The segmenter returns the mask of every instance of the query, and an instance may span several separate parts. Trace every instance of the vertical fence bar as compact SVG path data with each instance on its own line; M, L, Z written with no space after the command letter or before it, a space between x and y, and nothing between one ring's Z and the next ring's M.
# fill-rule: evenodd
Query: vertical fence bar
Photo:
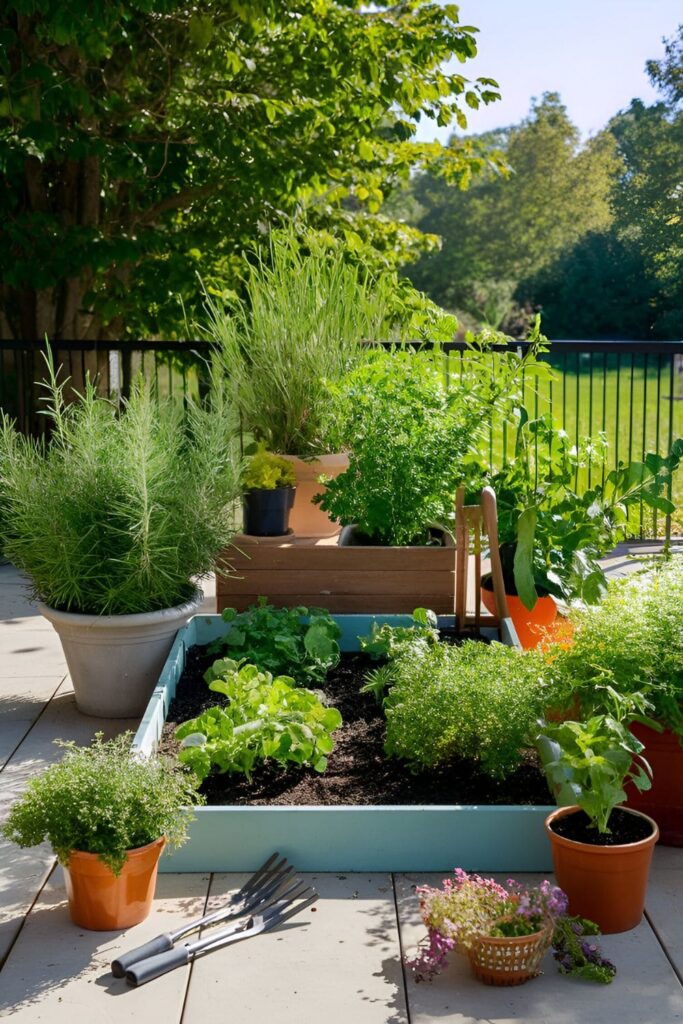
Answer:
M674 371L675 357L673 351L669 355L670 364L669 369L669 411L668 434L668 441L667 450L670 451L673 443L673 425L675 394L675 375ZM665 543L667 547L671 544L671 514L667 512L665 523ZM670 480L667 486L667 496L670 502L672 499L672 482Z
M589 412L588 435L592 438L593 430L593 375L594 353L589 353ZM588 461L588 486L590 490L591 484L592 463L590 451L589 450Z
M662 360L662 353L657 353L657 376L656 399L655 447L656 454L660 454L660 430L661 408L661 382ZM653 537L658 538L658 511L655 507L652 514L653 516Z
M641 460L644 464L647 448L647 402L648 380L648 353L645 351L643 362L643 414L642 437L642 453ZM642 541L644 535L644 504L642 495L639 504L639 536Z
M580 430L579 426L580 408L580 351L576 352L576 391L575 414L575 441L577 452L579 447L579 442ZM575 475L575 489L578 489L578 482L579 468L577 459Z
M607 352L603 352L603 377L602 400L602 423L601 430L604 436L606 433L606 429L607 415L606 411L607 403ZM606 458L602 458L601 481L602 486L604 489L606 473Z

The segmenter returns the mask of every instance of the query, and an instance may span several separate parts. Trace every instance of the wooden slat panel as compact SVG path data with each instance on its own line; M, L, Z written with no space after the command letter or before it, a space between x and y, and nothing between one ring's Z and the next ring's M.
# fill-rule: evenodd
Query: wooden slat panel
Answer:
M223 564L232 567L241 574L258 569L272 569L294 571L309 570L362 572L374 569L383 572L402 569L418 572L455 570L455 548L343 548L311 545L307 547L244 546L242 555L239 551L226 552L223 558Z
M322 595L368 595L394 593L398 595L414 593L420 586L436 595L449 596L453 594L454 576L453 572L432 572L424 574L397 571L389 572L368 571L364 572L346 572L257 570L245 573L243 577L224 581L222 592L236 594L259 593L271 596L305 592Z
M410 614L418 607L427 607L439 614L453 614L453 598L440 595L430 595L423 590L417 593L404 595L390 594L368 595L326 595L316 594L274 595L270 602L277 607L294 607L298 605L323 607L334 614ZM256 602L259 596L271 597L257 593L249 595L220 594L217 599L219 613L229 606L241 612Z

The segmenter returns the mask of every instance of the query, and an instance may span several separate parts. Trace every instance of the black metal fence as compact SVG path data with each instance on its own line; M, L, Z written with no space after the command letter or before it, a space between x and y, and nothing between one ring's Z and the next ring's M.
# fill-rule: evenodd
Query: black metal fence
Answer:
M589 341L556 341L545 358L555 370L552 381L526 380L526 403L531 414L551 413L557 425L578 441L581 436L604 432L609 443L611 464L641 458L649 451L668 452L674 438L683 436L683 342ZM98 379L102 394L118 393L126 396L136 372L154 380L160 395L200 397L207 384L207 368L211 350L210 342L63 341L50 343L55 362L70 379L69 389L81 390L87 374ZM40 413L41 386L35 382L44 379L44 342L0 342L0 407L16 420L22 431L39 436L46 431L45 419ZM490 457L493 465L510 456L514 440L505 423L490 423ZM671 535L672 521L642 507L635 532L642 537ZM464 343L454 342L445 346L453 372L457 370ZM683 503L683 479L674 487L673 498ZM593 483L595 468L587 465L586 483Z

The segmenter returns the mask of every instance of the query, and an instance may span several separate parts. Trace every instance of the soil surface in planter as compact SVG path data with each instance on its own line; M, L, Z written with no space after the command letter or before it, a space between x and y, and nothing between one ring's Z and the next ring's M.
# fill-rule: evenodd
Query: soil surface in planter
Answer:
M294 766L285 768L273 763L256 768L250 784L242 775L213 774L203 782L202 790L209 805L233 804L242 805L391 805L508 804L547 805L553 802L534 750L527 753L520 768L503 780L494 780L479 771L473 762L456 759L446 765L413 775L398 758L390 758L384 753L385 721L382 711L372 695L359 693L365 672L378 665L366 655L344 653L338 667L329 673L325 682L316 687L342 713L343 725L334 733L335 749L328 757L328 768L324 774ZM160 745L160 752L175 755L180 747L173 733L179 724L224 701L222 696L208 689L202 675L217 657L207 654L206 647L197 646L188 650L185 668L169 711Z
M611 846L638 842L652 835L652 829L648 821L616 807L611 813L608 824L611 832L604 834L599 833L591 823L587 815L582 810L554 820L550 827L552 831L567 839L592 845Z

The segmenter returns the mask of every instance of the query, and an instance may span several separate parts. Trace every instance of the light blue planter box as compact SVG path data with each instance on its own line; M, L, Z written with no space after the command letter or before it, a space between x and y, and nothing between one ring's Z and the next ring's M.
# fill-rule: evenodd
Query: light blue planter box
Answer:
M457 866L473 871L552 871L551 855L543 823L552 806L443 805L439 806L227 806L199 807L185 846L161 858L160 870L170 872L253 871L276 849L302 871L448 871ZM197 644L206 644L230 630L219 615L195 616L179 632L133 742L133 750L146 756L155 752L176 686L184 667L186 650ZM367 634L373 621L404 625L412 623L409 615L339 615L334 617L342 629L341 646L344 651L359 650L358 636ZM504 621L501 632L506 643L517 644L514 629ZM453 617L441 617L439 625L453 625Z

